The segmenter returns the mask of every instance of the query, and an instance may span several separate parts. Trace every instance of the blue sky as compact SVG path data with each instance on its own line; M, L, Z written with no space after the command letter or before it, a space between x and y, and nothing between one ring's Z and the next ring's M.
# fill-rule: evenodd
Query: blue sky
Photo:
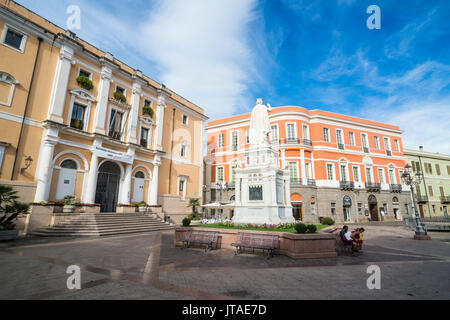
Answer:
M143 0L124 1L48 0L19 0L18 2L64 28L68 17L66 10L69 5L76 4L81 8L81 29L75 31L78 36L161 82L203 108L211 119L250 111L258 96L273 106L296 105L311 109L320 109L398 125L405 131L404 140L405 147L415 148L422 144L426 151L450 153L450 1L426 0L272 0L175 0L165 1ZM370 30L366 27L367 7L374 4L381 8L381 30Z

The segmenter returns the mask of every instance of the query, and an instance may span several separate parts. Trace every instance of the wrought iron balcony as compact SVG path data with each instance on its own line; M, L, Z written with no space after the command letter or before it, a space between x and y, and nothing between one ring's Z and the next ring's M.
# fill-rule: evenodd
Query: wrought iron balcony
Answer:
M312 146L312 141L308 139L303 139L303 144L308 146Z
M148 143L147 140L143 139L141 139L140 144L142 147L147 148Z
M308 186L316 186L316 180L314 179L307 179L307 182Z
M297 186L302 185L302 180L298 178L291 178L290 180L290 184L293 186Z
M350 181L340 181L340 188L344 190L353 190L354 188L354 182Z
M84 124L83 120L78 119L74 118L70 120L72 121L71 122L70 127L80 130L83 130L83 126Z
M372 192L380 191L381 189L381 184L379 183L371 182L367 182L366 181L365 186L368 191L374 191Z
M386 150L386 155L388 156L392 156L392 151L390 150Z
M446 204L450 203L450 196L442 196L440 197L441 203Z
M284 143L287 144L301 144L301 139L295 138L286 138L288 139L284 139Z
M281 144L280 143L280 139L276 138L275 139L271 139L270 144L275 145Z
M121 136L122 136L121 132L116 131L112 130L110 130L108 136L113 139L117 140L121 140Z
M338 146L339 149L344 150L345 148L344 144L339 143Z
M402 185L400 184L390 184L390 191L395 193L396 192L401 193L402 191Z
M368 147L363 147L364 154L365 153L370 153L370 151Z
M418 195L416 197L417 203L427 203L428 201L428 196Z

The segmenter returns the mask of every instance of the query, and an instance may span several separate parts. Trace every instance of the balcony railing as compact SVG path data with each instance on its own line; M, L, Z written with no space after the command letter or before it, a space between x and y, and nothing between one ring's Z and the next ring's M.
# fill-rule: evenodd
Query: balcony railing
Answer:
M110 130L108 136L111 137L113 139L117 140L121 140L121 132Z
M73 118L75 119L71 119L71 122L70 127L80 130L83 130L83 120L77 119Z
M295 138L286 138L288 139L283 139L283 143L286 144L301 144L301 139Z
M365 153L370 153L370 151L368 147L363 147L364 154Z
M370 182L366 182L365 185L366 189L370 191L379 191L381 189L381 185L380 183Z
M392 151L390 150L386 150L386 155L388 156L392 156Z
M354 188L354 182L350 181L340 181L340 188L344 190L353 190Z
M312 146L312 141L308 139L303 139L303 144L308 146Z
M302 185L302 180L298 178L291 178L290 180L290 184L294 186L297 186Z
M316 186L316 180L314 179L307 179L307 182L308 186Z
M148 143L147 140L141 139L140 144L142 147L147 148Z
M401 193L402 191L402 185L400 184L390 184L390 191L395 193L396 192Z
M440 197L441 203L445 204L450 203L450 196L442 196Z
M338 146L339 149L344 150L345 148L344 144L339 143Z
M270 140L270 144L275 145L281 144L280 143L280 139L276 138Z
M427 203L428 201L428 196L418 195L416 197L417 203Z

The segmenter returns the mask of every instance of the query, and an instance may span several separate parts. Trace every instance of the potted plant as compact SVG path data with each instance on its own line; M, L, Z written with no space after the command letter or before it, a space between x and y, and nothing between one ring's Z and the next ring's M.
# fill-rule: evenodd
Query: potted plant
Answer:
M142 201L138 203L139 212L147 212L147 205L145 201Z
M17 193L11 186L0 185L0 240L12 240L18 237L18 230L15 229L16 225L12 221L17 218L19 214L28 214L29 210L29 205L17 201L18 198Z
M118 91L114 92L114 99L115 99L120 102L125 103L126 103L126 98L124 94L121 92Z
M152 109L150 105L144 105L143 108L143 115L147 115L151 117L149 118L153 118L154 112L153 107Z
M76 78L78 84L83 88L89 91L93 89L93 84L91 80L88 77L84 76L80 76Z
M83 120L77 119L72 119L71 122L71 127L81 130L83 129Z
M76 205L75 202L75 198L77 198L73 195L68 195L64 197L64 202L63 213L73 213L75 210Z

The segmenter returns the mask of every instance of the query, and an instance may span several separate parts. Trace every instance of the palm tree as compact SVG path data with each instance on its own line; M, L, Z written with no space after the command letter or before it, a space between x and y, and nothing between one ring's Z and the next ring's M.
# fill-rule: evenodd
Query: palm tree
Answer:
M192 207L192 213L195 217L196 213L197 215L196 208L197 207L201 206L200 205L199 199L197 198L191 198L189 201L188 207Z
M14 230L15 225L12 221L20 214L27 214L29 209L29 205L24 203L19 202L16 200L20 197L17 196L17 191L13 191L12 186L0 185L0 230Z

